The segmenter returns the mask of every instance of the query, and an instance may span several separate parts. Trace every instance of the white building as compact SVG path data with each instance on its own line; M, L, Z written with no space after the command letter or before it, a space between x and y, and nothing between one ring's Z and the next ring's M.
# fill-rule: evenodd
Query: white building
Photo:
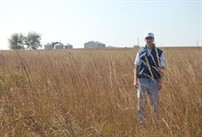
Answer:
M106 45L100 42L96 41L90 41L85 43L84 44L84 48L105 48Z

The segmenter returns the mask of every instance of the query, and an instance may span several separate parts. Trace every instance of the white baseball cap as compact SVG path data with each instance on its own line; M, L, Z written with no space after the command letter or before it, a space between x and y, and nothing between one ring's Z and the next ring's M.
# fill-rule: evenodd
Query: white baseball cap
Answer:
M154 34L151 32L147 32L146 34L145 32L145 37L144 38L150 37L154 38Z

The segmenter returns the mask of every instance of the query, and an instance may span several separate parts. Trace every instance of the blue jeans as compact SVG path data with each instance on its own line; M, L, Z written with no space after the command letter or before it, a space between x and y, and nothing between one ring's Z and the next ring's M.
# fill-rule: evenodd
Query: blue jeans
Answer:
M147 100L148 100L149 99L151 103L154 116L155 120L158 116L158 106L159 94L157 88L157 86L159 82L159 80L155 80L145 79L139 78L138 81L139 86L137 94L138 100L138 119L139 123L143 123L141 122L145 121L145 115L146 115L144 110L146 109L145 107L147 101L147 104L148 104ZM148 97L148 99L147 99L147 95ZM148 107L147 109L149 109Z

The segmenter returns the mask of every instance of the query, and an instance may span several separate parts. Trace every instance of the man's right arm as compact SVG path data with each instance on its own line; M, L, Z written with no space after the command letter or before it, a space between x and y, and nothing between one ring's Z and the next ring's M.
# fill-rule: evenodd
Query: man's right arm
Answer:
M134 86L137 90L138 86L138 72L139 58L139 52L137 52L134 64Z

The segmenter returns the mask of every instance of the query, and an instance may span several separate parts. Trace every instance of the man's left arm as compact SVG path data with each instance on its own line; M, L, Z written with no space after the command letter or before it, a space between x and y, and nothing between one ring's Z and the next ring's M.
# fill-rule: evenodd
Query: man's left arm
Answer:
M164 76L164 72L167 66L166 60L164 54L163 52L160 58L160 65L161 65L160 69L160 73L161 77L159 81L159 83L157 87L157 88L159 91L162 87L163 80Z

